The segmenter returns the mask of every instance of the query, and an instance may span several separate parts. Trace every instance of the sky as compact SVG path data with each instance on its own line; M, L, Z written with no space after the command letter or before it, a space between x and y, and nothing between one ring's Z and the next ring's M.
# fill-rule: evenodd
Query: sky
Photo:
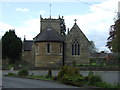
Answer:
M25 34L26 39L28 40L32 40L40 31L40 16L41 14L43 18L49 18L50 14L50 9L51 11L51 17L56 19L60 16L64 16L66 26L66 30L67 28L71 29L74 24L74 19L77 19L77 24L80 28L84 34L85 34L89 41L93 40L95 44L99 51L105 50L103 51L109 51L109 49L105 46L109 35L109 30L110 26L114 24L115 18L117 16L118 8L118 1L120 0L33 0L26 0L26 2L23 0L1 0L0 3L0 37L2 37L5 33L5 32L10 30L8 29L15 29L15 31L18 37L19 37L23 40ZM51 8L50 6L51 3Z

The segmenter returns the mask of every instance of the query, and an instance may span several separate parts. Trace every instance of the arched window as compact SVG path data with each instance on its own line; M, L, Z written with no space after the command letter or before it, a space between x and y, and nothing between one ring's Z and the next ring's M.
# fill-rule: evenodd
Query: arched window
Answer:
M62 44L60 44L60 55L62 52Z
M72 55L80 55L80 45L76 39L75 39L72 45Z
M72 55L75 55L74 49L75 51L74 47L74 44L72 44Z
M75 55L77 55L77 44L75 42L74 46L75 44L75 49L74 52L75 50Z
M80 55L80 45L78 43L78 55Z
M48 43L47 46L47 53L50 53L50 43Z

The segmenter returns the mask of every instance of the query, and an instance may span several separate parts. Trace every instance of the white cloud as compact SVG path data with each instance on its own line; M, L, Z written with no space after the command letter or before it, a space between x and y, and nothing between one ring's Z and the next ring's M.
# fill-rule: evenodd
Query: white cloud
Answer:
M91 13L89 13L82 15L74 15L64 16L66 25L66 27L71 28L72 28L72 27L74 23L74 19L77 19L77 23L78 25L88 38L89 40L93 40L94 41L96 45L99 50L109 50L105 47L107 39L110 25L114 24L114 21L113 20L116 14L117 13L111 12L114 11L116 11L118 6L118 0L107 0L99 4L95 4L90 7L90 9ZM24 21L24 22L22 27L16 27L15 30L17 35L23 39L24 35L26 35L26 38L29 39L33 39L40 31L40 19L38 18L34 18L36 19L31 19L27 21ZM18 9L16 10L18 11L30 11L27 9L20 8ZM45 12L46 11L42 10L38 13L44 14ZM51 18L59 18L57 17L51 16L53 17ZM11 24L10 27L8 26L10 25L6 26L11 29ZM101 9L104 8L109 10L104 10L105 9ZM4 28L6 28L7 27L5 26L3 25ZM102 8L99 8L99 7L103 7ZM111 11L109 11L110 10L111 10L113 10ZM99 6L97 7L95 6ZM14 28L13 26L12 28Z
M93 40L95 43L98 49L99 47L99 50L103 50L103 48L108 50L105 46L107 41L110 25L114 24L114 20L113 20L117 13L114 13L115 10L116 12L118 5L118 0L107 0L99 4L95 4L90 7L90 9L91 13L86 14L82 15L73 15L65 16L65 20L67 27L71 28L71 25L72 27L74 23L74 19L77 19L77 23L78 25L88 38L89 40ZM106 9L103 9L104 8Z
M0 21L0 38L4 35L6 31L9 31L9 29L15 29L15 27L11 25L5 23L1 23Z
M26 8L16 8L16 11L24 12L28 12L30 10Z
M108 48L104 47L100 47L100 49L99 47L100 51L110 52L110 50Z
M39 14L43 14L47 12L45 10L41 10L39 13Z
M31 19L27 21L26 21L22 24L25 24L21 27L16 27L16 29L15 30L17 35L23 39L24 35L26 36L26 39L31 40L38 34L39 34L40 30L40 19L38 18L34 18L36 19Z
M4 23L0 23L0 39L2 35L3 36L7 30L8 31L10 29L15 29L15 31L18 37L21 37L22 41L24 37L25 34L26 38L26 39L31 40L40 32L40 19L38 18L34 19L31 19L27 21L26 21L22 24L25 24L19 27L15 27L11 25Z

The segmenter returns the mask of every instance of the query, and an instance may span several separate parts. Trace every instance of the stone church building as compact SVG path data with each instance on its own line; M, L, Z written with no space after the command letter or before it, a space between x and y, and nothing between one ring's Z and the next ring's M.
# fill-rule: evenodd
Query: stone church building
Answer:
M73 63L80 64L89 64L90 58L90 51L89 47L90 45L89 41L82 31L81 30L77 24L75 19L75 22L73 26L70 30L68 28L68 32L66 35L66 27L63 16L58 18L59 19L54 19L50 17L51 18L42 18L42 16L40 16L40 33L31 40L26 40L24 37L23 45L22 56L22 60L27 62L32 65L37 66L60 66L64 64L65 65L72 65Z

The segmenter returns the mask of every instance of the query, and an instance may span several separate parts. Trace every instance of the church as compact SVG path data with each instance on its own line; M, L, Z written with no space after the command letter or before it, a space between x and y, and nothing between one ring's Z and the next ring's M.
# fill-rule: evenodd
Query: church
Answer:
M26 40L26 38L24 38L22 52L22 60L25 61L30 64L34 66L60 66L65 65L82 64L89 64L90 60L90 51L89 46L90 48L90 43L89 41L77 24L76 19L74 24L70 30L68 28L66 34L66 27L63 15L62 17L60 16L56 19L50 18L52 17L46 18L42 18L41 14L40 17L40 33L33 38L33 40Z

